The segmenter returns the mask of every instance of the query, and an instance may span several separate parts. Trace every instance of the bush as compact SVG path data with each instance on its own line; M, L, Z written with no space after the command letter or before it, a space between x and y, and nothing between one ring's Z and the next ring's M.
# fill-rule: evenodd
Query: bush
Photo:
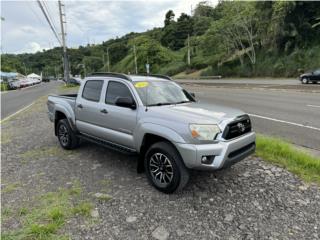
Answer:
M167 75L172 76L184 71L187 67L185 63L183 62L174 62L174 63L167 65L161 68L160 67L159 74L163 74Z
M7 83L3 82L1 84L1 91L7 91L9 88Z

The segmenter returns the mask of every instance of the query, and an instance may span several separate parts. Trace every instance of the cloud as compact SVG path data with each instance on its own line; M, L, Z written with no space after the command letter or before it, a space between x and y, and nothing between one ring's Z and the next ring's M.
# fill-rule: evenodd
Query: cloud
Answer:
M27 43L20 51L14 52L17 53L35 53L39 51L42 51L44 49L49 49L46 47L42 47L39 43L35 42L31 42Z
M70 47L76 47L90 43L100 43L111 38L119 37L131 32L142 32L157 27L162 27L165 15L168 10L172 9L178 18L182 12L190 14L192 5L193 9L200 0L178 0L174 1L170 0L133 0L119 1L64 1L66 14L67 45ZM3 52L8 52L13 53L26 51L30 52L58 46L58 42L55 38L46 21L36 1L2 1L2 14L6 21L1 21L1 41ZM47 8L58 32L60 32L59 18L57 1L46 1Z

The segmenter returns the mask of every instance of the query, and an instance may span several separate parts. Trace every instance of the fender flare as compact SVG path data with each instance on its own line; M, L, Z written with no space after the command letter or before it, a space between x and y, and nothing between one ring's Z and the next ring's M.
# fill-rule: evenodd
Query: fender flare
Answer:
M56 120L57 112L60 112L64 114L65 115L68 122L71 128L74 132L77 132L77 130L75 122L75 116L74 111L70 105L66 106L64 106L60 104L56 104L55 106L54 117L54 122L56 123ZM55 132L56 134L56 130L55 128ZM55 125L56 128L56 124Z
M138 152L139 152L144 139L145 134L152 134L164 138L173 143L185 143L185 141L177 132L170 128L166 126L161 125L152 123L141 123L134 133L134 139L136 139L135 143L135 147Z

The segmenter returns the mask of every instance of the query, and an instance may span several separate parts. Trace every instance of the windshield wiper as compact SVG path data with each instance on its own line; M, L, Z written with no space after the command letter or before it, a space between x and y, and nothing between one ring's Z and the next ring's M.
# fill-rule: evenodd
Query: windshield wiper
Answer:
M174 104L179 104L191 102L191 100L187 100L183 101L177 102Z
M173 103L165 102L167 103L162 103L150 104L146 106L157 106L170 105L175 104Z

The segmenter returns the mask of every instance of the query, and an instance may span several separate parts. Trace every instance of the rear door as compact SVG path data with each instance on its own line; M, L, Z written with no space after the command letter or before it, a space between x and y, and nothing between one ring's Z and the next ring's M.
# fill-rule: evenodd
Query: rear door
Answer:
M101 112L100 113L101 105L101 97L102 89L104 84L104 80L87 80L84 86L80 97L79 95L76 102L75 110L76 118L76 124L78 129L81 133L93 136L97 135L97 130L96 126L100 124L99 119Z
M320 69L319 69L315 71L314 74L314 80L316 80L320 81Z

